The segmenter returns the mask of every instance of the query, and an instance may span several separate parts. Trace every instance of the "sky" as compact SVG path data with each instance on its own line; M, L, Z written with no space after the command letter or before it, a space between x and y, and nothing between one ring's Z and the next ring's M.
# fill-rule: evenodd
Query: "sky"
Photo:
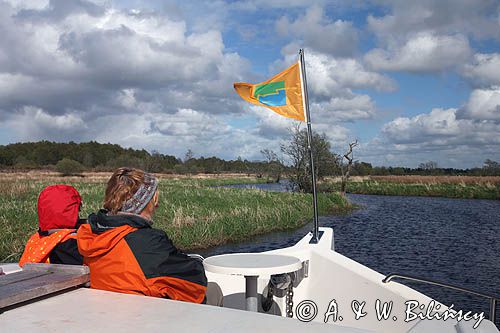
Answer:
M246 103L234 91L233 82L259 83L297 62L299 49L304 47L313 131L326 134L335 152L340 153L355 139L360 143L354 158L377 165L414 167L431 159L441 167L467 168L481 166L486 159L500 161L500 0L375 0L371 1L341 0L156 1L152 0L0 0L0 144L41 140L86 142L92 140L183 157L190 148L196 157L216 156L227 159L263 160L260 150L269 149L279 152L281 144L287 141L294 120L282 117L266 109Z

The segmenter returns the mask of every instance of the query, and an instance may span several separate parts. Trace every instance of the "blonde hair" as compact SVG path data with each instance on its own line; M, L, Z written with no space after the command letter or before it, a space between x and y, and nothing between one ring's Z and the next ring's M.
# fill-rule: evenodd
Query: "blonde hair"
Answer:
M125 202L130 199L144 182L145 172L139 169L122 167L115 170L108 182L105 194L104 203L103 207L112 214L116 214L122 207Z

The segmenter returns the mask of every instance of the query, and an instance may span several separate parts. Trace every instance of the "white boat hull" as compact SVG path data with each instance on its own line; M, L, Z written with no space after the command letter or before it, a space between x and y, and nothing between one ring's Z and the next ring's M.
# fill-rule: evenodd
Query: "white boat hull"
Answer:
M333 229L329 228L319 228L323 233L319 244L309 244L312 234L307 235L294 246L266 252L294 256L308 263L308 277L303 279L294 289L294 317L304 320L337 326L353 327L370 331L383 332L457 332L459 324L462 332L482 332L499 332L492 323L483 319L478 329L463 330L475 324L475 320L457 322L453 319L443 320L412 319L419 313L425 314L430 303L440 307L438 312L443 313L448 307L411 288L395 282L383 283L383 275L334 251ZM243 310L245 305L244 292L244 278L240 276L230 276L207 272L208 280L217 282L223 290L225 306ZM269 312L286 316L285 297L275 298L276 303ZM378 302L381 308L392 303L392 310L388 318L378 320L376 308ZM351 304L355 301L364 305L362 310L366 315L357 319ZM413 301L425 306L425 310L414 309L407 315L407 301ZM269 281L269 277L261 277L258 281L259 292L262 294ZM317 308L316 317L311 314ZM306 312L306 315L300 315L301 310Z
M309 244L311 234L307 235L293 247L264 252L294 256L307 264L307 276L295 282L293 292L293 319L286 318L285 297L275 297L273 305L267 314L244 311L245 305L245 281L243 276L224 275L207 272L208 281L219 283L224 295L224 308L180 302L156 298L115 293L84 288L71 291L17 307L0 314L0 330L7 332L67 332L113 332L161 331L184 332L268 332L272 330L279 332L343 332L347 333L362 332L405 332L418 333L437 332L464 333L468 332L485 333L499 332L492 322L484 319L477 329L473 329L474 321L440 320L407 320L407 301L415 301L426 306L433 301L429 297L399 283L382 283L383 275L334 251L333 230L329 228L321 228L323 235L318 244ZM382 304L392 302L392 311L386 320L377 318L376 303ZM0 266L6 275L21 270L16 264L4 264ZM261 295L269 282L269 276L261 276L258 280L258 290ZM357 319L352 307L354 301L359 313L367 314ZM445 305L440 304L440 312L448 310ZM263 312L261 302L259 298L259 312ZM361 313L358 307L364 303Z

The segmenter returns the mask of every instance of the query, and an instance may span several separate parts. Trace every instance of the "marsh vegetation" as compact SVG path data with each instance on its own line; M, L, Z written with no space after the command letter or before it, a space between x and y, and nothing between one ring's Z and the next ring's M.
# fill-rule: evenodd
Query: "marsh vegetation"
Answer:
M407 176L377 176L355 177L347 184L347 192L351 193L360 194L392 195L409 196L426 196L456 198L477 199L491 199L496 200L500 199L500 176L413 176L409 175ZM341 182L339 178L328 178L320 184L321 191L332 192L339 191L341 187Z
M214 187L220 185L264 182L254 177L233 176L217 177L180 177L159 175L160 181L160 204L154 218L154 226L166 231L177 246L184 250L190 250L209 247L231 241L238 241L260 234L280 230L294 229L308 222L312 215L311 195L306 193L272 192L256 190ZM80 216L84 217L100 208L102 203L106 182L110 175L106 173L85 174L85 177L59 177L54 173L43 173L20 173L0 174L0 227L2 231L0 235L0 261L17 261L22 253L26 241L37 229L37 196L45 186L63 183L74 186L80 193L84 202ZM351 205L337 193L324 193L319 196L319 209L321 214L329 214L348 211Z

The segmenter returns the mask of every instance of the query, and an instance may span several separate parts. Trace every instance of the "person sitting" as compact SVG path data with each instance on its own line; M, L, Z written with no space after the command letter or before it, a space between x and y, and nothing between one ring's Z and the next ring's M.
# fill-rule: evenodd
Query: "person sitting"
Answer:
M58 264L83 265L83 258L78 251L76 239L76 230L85 220L79 219L79 211L81 206L82 200L80 195L74 187L67 185L54 185L49 186L42 190L38 198L38 214L39 230L31 236L26 245L23 253L19 262L21 267L27 263L45 263Z
M173 244L164 231L152 228L152 217L159 201L158 181L155 177L141 170L129 168L119 168L113 174L107 184L104 202L104 209L88 217L88 224L80 227L77 236L78 248L90 270L90 284L91 288L131 294L136 294L199 303L204 302L207 288L207 281L202 262L188 256L177 249Z

